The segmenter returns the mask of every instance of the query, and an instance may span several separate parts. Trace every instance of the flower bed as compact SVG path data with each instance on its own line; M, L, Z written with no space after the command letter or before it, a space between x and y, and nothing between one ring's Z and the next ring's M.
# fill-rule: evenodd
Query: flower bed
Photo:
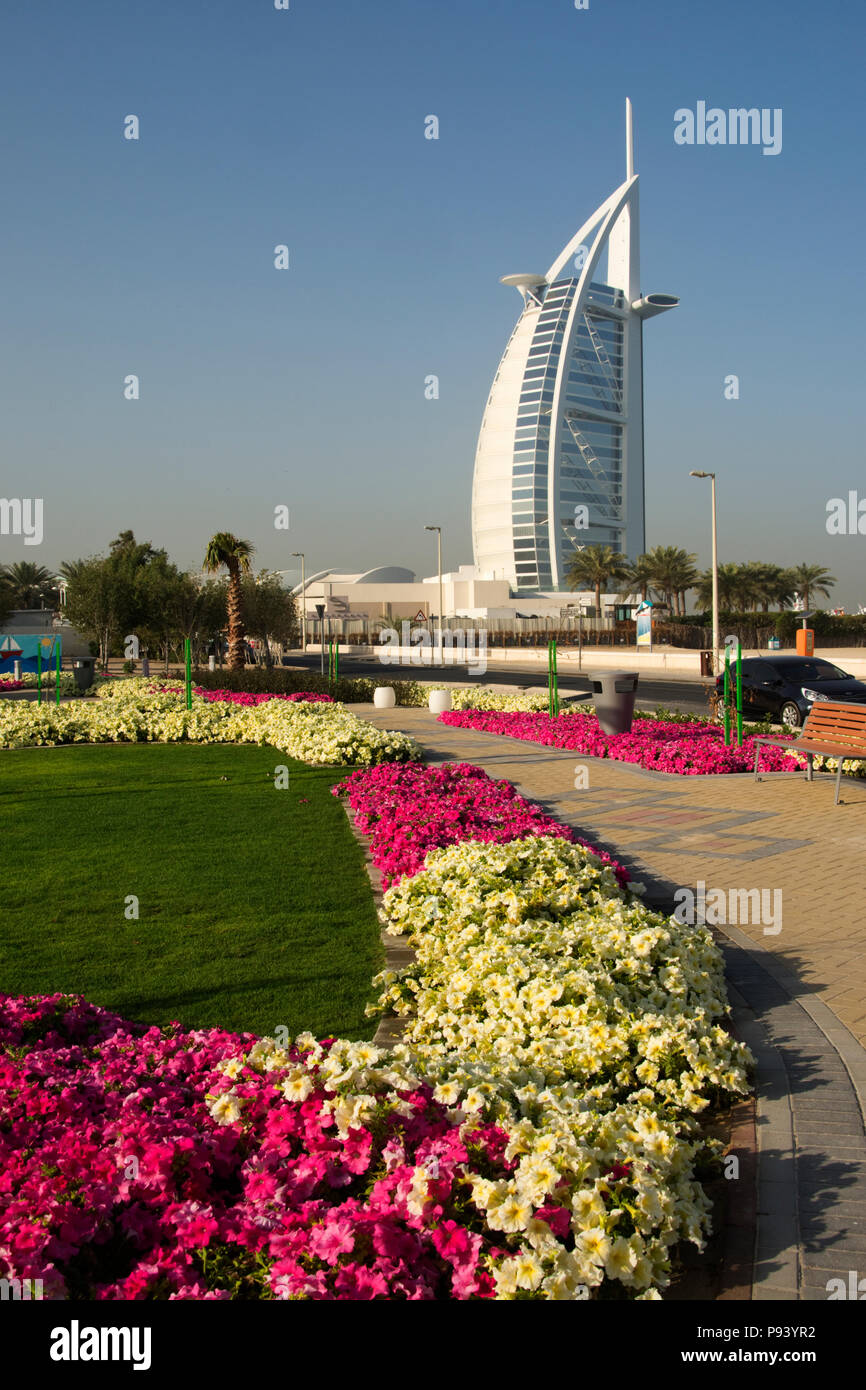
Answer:
M210 690L197 686L193 688L195 694L207 701L216 702L227 702L245 706L254 706L274 699L292 702L321 703L334 703L332 695L315 692L298 692L286 694L239 692L224 689Z
M363 765L420 758L419 746L407 734L379 729L355 716L339 704L269 700L251 707L193 697L192 709L187 710L178 686L158 687L152 680L140 679L113 682L100 688L97 700L60 705L6 702L0 708L0 748L80 742L160 741L224 742L268 744L297 759L315 765Z
M527 693L513 693L489 691L473 687L452 689L452 710L472 709L485 711L492 710L507 712L524 712L549 710L549 695L543 691Z
M23 680L16 680L12 677L8 676L0 676L0 693L7 691L13 691L26 688Z
M744 738L742 747L724 745L722 730L709 724L697 723L688 725L636 718L630 733L611 735L602 734L596 716L569 712L553 718L546 714L471 711L446 712L438 717L444 723L574 751L584 755L633 763L645 768L683 775L723 774L750 771L754 768L756 746L753 738ZM763 771L791 771L793 766L804 766L803 757L781 749L760 745L759 769Z
M715 1098L745 1093L749 1054L722 1026L727 1009L721 956L707 928L683 926L638 902L588 850L546 835L502 844L467 842L430 853L424 870L388 890L383 903L389 932L406 935L417 956L411 966L380 974L381 1004L407 1016L406 1043L417 1066L457 1103L475 1108L510 1134L506 1155L520 1160L507 1182L474 1183L474 1200L490 1222L507 1221L503 1229L521 1231L533 1251L534 1288L541 1297L573 1297L574 1279L595 1288L609 1280L647 1297L668 1279L669 1247L684 1238L702 1244L709 1205L693 1171L700 1149L693 1118ZM513 1266L497 1273L498 1296L515 1295ZM573 1259L566 1261L539 1223L562 1234Z
M583 845L613 869L617 882L626 887L630 877L627 870L609 855L588 845L569 828L545 814L537 805L519 796L509 781L491 779L484 770L469 764L448 764L443 767L409 766L387 766L356 772L332 789L335 795L346 796L355 814L356 826L370 838L370 856L383 875L386 886L422 869L429 850L470 839L488 842L501 842L533 835L552 835Z
M380 999L367 1012L395 1011L406 1018L406 1041L391 1049L306 1035L256 1040L215 1030L143 1029L76 1000L0 998L0 1277L43 1278L48 1296L102 1298L519 1299L656 1298L669 1279L671 1248L684 1239L702 1247L710 1208L696 1171L719 1147L699 1136L697 1118L712 1102L746 1093L749 1053L729 1035L721 956L707 928L687 926L648 909L623 886L623 867L580 844L535 806L467 764L443 768L379 768L350 776L340 787L372 834L374 853L395 883L383 897L386 930L406 937L416 956L408 967L376 976ZM137 696L126 687L97 702L137 736L143 709L148 729L187 727L189 720L255 721L315 721L345 714L341 707L269 702L253 708L201 701L188 713L171 693Z
M131 1299L328 1298L367 1299L385 1296L410 1299L491 1297L495 1287L490 1265L510 1259L515 1241L477 1217L470 1229L463 1216L475 1179L505 1179L514 1165L503 1153L508 1138L496 1127L435 1097L432 1088L367 1043L323 1043L302 1035L289 1047L213 1030L188 1033L137 1026L86 1003L57 996L25 999L0 996L0 1171L0 1276L42 1279L46 1298Z

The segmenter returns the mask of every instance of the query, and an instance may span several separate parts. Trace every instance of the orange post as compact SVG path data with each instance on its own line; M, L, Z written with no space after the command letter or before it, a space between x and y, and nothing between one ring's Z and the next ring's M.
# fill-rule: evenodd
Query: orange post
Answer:
M796 654L803 656L812 656L814 653L814 630L806 628L801 628L796 630Z

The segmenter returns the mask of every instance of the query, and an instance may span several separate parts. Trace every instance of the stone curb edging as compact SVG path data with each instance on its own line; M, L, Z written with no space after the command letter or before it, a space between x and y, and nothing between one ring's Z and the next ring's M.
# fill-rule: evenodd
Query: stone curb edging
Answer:
M864 1096L866 1092L866 1050L821 1000L806 992L797 977L769 951L734 927L719 928L732 995L738 999L737 1027L757 1060L758 1205L752 1297L756 1300L826 1301L828 1280L863 1264L863 1233L866 1214L866 1138L864 1134Z

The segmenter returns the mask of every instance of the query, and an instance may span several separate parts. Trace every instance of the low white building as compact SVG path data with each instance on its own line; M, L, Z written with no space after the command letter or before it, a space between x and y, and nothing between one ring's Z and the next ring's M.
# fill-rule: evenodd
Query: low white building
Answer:
M292 591L304 608L308 621L317 620L317 605L324 604L326 617L352 622L358 620L371 623L389 619L425 621L439 617L439 575L418 578L410 569L388 565L353 574L331 569L323 569L307 577L304 586L298 584ZM515 596L508 581L480 573L470 564L441 575L442 605L444 619L470 619L476 622L536 619L556 622L569 617L602 618L608 620L628 615L640 600L634 594L625 600L615 593L602 594L602 614L595 612L595 594L591 591L574 593L557 591Z

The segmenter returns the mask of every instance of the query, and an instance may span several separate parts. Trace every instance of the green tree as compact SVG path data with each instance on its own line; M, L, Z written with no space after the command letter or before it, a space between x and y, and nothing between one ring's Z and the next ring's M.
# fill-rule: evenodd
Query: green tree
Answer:
M72 625L98 643L100 663L105 666L111 651L117 640L131 630L136 616L136 596L131 575L115 564L111 557L98 556L76 563L75 579L69 583L65 613Z
M139 544L131 531L124 531L109 546L109 555L63 563L61 571L68 581L65 613L71 624L98 642L100 660L104 666L122 638L133 633L139 636L139 628L147 621L147 593L143 578L143 571L153 563L163 567L169 564L164 550L155 550L149 542Z
M596 614L601 618L601 591L612 581L619 583L629 578L630 569L627 558L607 545L589 545L573 553L566 576L566 581L571 591L592 587L595 597Z
M829 597L830 588L836 584L836 580L823 566L800 564L791 570L791 575L796 592L801 595L805 610L809 610L812 593Z
M242 579L242 591L245 623L248 634L261 641L263 645L266 665L270 668L273 663L270 642L292 645L299 639L299 622L294 599L277 574L264 570L254 576L250 574Z
M649 555L645 553L639 556L629 567L624 586L619 593L619 597L624 598L635 592L639 593L642 601L646 601L653 582L653 569Z
M695 567L696 556L678 547L670 546L656 546L642 558L651 588L663 597L667 605L677 614L685 611L685 594L695 583L698 577Z
M6 619L12 611L14 607L11 592L5 582L2 574L0 574L0 624L4 623Z
M13 609L27 609L45 607L56 607L58 600L58 592L54 575L45 567L32 562L20 561L0 568L0 577Z
M737 605L738 586L740 582L738 564L728 563L718 566L718 589L720 610L730 610ZM704 609L710 609L712 602L712 569L707 569L699 575L694 586L700 603Z
M146 652L162 649L167 673L173 647L180 654L181 644L186 637L192 637L197 627L202 605L202 587L192 575L182 572L161 552L155 552L148 563L139 567L136 577L137 621L136 632Z
M237 538L230 533L220 532L213 536L207 546L203 567L207 573L217 573L223 566L228 572L227 611L229 654L229 668L235 670L244 669L244 631L241 575L250 573L250 559L255 550L250 542Z

